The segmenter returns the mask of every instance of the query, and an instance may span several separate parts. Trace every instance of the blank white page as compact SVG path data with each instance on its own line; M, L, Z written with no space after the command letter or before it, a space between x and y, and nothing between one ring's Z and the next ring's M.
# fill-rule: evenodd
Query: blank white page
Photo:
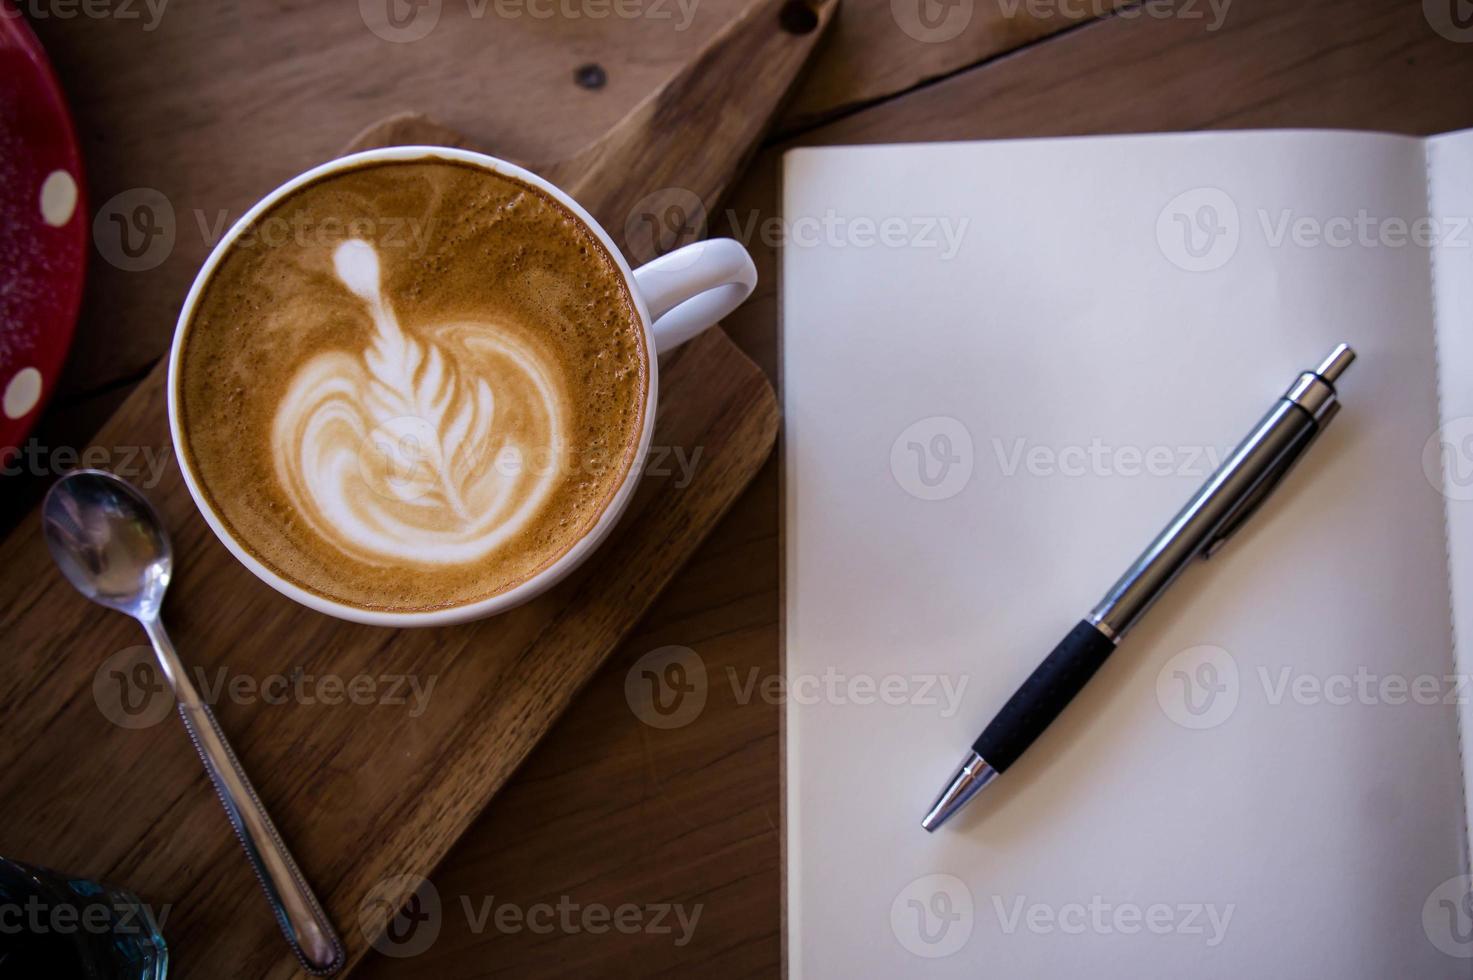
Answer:
M789 974L795 978L1120 976L1270 977L1468 976L1469 962L1441 951L1444 883L1465 873L1465 824L1456 715L1445 678L1453 671L1443 497L1422 467L1422 449L1438 421L1428 248L1404 242L1383 218L1426 216L1428 180L1420 141L1379 135L1287 132L803 149L785 157L783 293L787 908ZM1361 355L1342 381L1343 411L1273 498L1218 556L1187 571L1043 738L963 814L932 836L918 820L983 725L1293 381L1343 339Z

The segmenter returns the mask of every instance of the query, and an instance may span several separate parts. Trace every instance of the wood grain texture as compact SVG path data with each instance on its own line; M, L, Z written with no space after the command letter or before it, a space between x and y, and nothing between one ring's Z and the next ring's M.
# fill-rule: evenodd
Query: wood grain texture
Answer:
M778 974L781 968L779 712L759 684L779 676L779 467L771 463L577 701L432 876L444 906L439 938L424 954L403 961L373 954L360 973L370 978L610 975L736 977ZM1335 126L1425 134L1473 125L1473 103L1455 96L1473 86L1473 46L1446 41L1427 26L1419 4L1387 0L1234 0L1221 30L1207 33L1199 21L1147 18L1105 20L837 121L761 154L709 222L712 235L776 216L779 152L788 145L864 143L1212 128ZM558 930L550 935L475 923L464 908L480 909L489 895L523 909L568 898L581 902L702 905L692 940L677 947L675 935ZM680 729L652 730L630 711L623 685L644 654L667 644L687 645L705 662L708 688L703 712ZM724 326L744 350L776 377L776 249L759 235L746 238L762 272L758 293Z
M294 605L251 577L205 529L172 463L149 493L174 534L177 573L164 613L176 642L299 862L342 935L351 965L517 766L754 476L777 438L777 400L764 375L715 328L664 358L652 453L635 498L612 537L586 565L555 589L506 615L457 628L394 632L339 623ZM178 727L146 710L168 700L138 647L138 627L119 615L89 606L50 570L34 511L0 547L0 629L16 649L0 689L12 705L0 761L7 850L46 864L124 884L169 910L165 924L176 976L288 976L298 973ZM715 200L759 138L822 31L794 36L777 28L777 0L767 1L717 35L690 68L724 67L728 49L747 60L765 53L775 70L727 96L743 110L734 123L695 131L688 122L722 88L705 70L679 72L578 163L557 168L595 215L618 227L628 206L682 159L700 159L686 178L701 200ZM161 363L98 434L99 445L162 447L168 442ZM422 116L399 116L359 134L349 149L412 142L465 142Z
M831 118L864 107L1041 40L1132 4L1134 0L893 0L847 4L836 25L828 49L832 54L817 61L810 78L780 121L779 131L791 134ZM1205 0L1198 0L1198 16L1212 19Z

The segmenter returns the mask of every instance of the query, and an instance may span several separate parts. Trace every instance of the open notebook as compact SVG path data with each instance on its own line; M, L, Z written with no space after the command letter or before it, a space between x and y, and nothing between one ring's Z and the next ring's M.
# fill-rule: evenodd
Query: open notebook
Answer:
M1466 977L1473 973L1473 922L1461 728L1467 721L1473 621L1473 133L1422 139L1339 132L1261 132L793 150L784 160L783 351L785 401L786 919L789 976L799 978L932 976ZM1343 339L1360 354L1341 382L1342 413L1262 510L1209 562L1193 567L1153 609L1060 720L963 814L932 836L918 820L984 724L1293 380Z

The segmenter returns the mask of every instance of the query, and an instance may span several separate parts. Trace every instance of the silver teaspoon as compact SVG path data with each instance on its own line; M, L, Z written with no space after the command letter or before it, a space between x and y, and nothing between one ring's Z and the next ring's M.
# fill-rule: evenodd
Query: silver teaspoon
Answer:
M161 669L173 689L180 714L288 942L309 972L322 976L339 971L345 958L341 942L279 835L211 712L187 675L160 620L160 609L173 567L170 539L156 512L140 492L124 480L104 471L82 470L67 475L51 487L42 506L44 538L57 565L74 587L92 601L136 618L147 632Z

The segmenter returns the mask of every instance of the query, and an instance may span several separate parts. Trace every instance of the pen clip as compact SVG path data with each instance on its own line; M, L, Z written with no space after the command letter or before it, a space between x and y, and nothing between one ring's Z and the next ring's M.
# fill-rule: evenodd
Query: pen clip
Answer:
M1248 520L1259 509L1303 455L1305 451L1324 430L1329 420L1338 410L1338 403L1331 402L1317 425L1309 431L1309 435L1283 454L1269 473L1236 504L1209 539L1202 553L1202 557L1211 558Z

